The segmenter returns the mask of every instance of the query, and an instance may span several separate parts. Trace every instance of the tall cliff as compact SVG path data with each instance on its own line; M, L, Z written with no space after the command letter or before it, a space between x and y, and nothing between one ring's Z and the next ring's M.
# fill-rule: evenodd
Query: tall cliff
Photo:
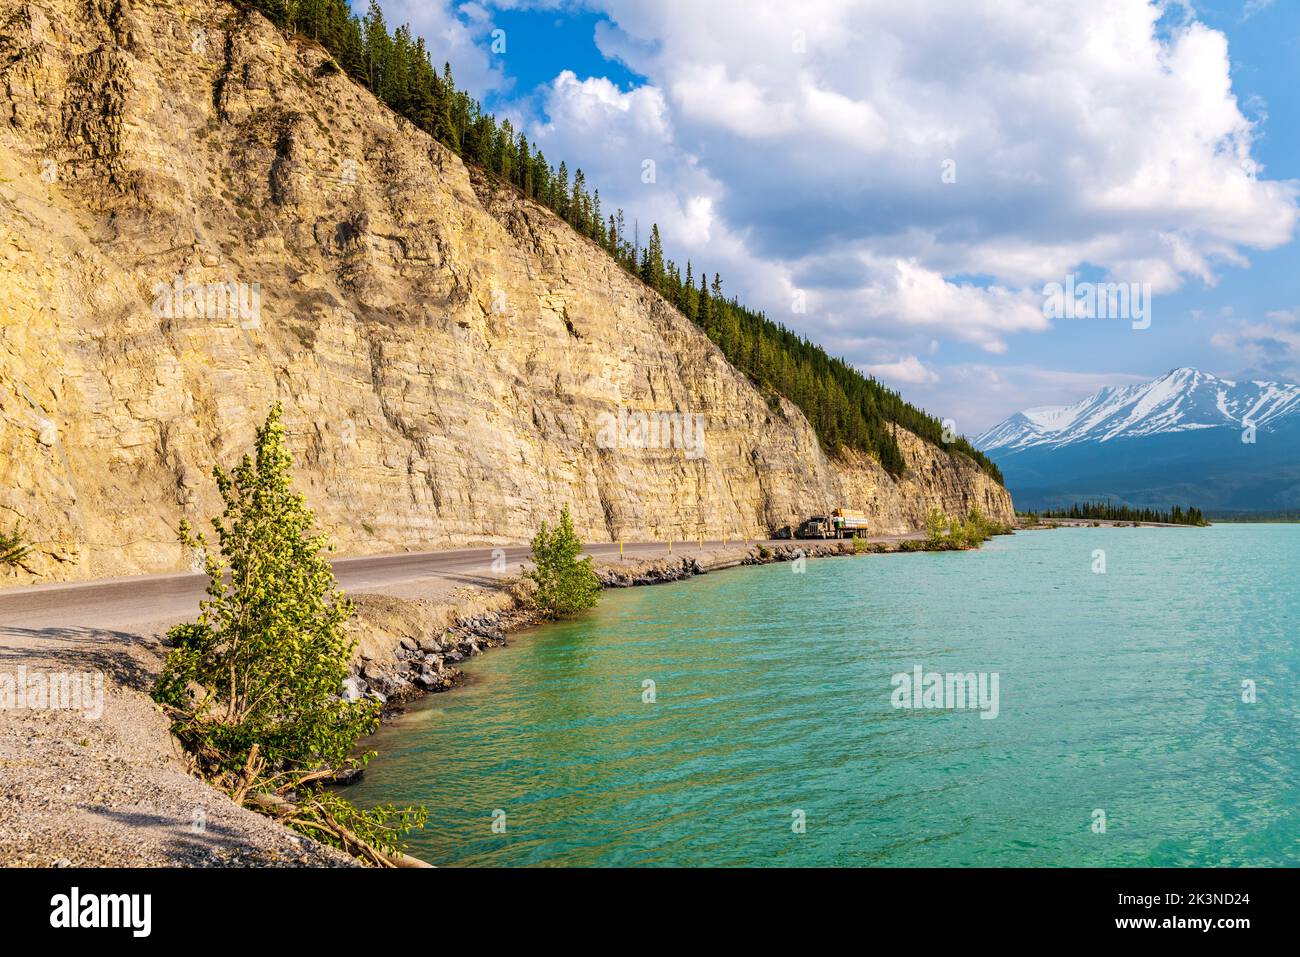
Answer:
M233 463L274 401L284 402L300 486L344 554L520 541L567 502L581 534L591 540L752 536L838 505L865 509L883 532L916 528L932 505L954 514L976 504L994 518L1011 519L1010 497L969 461L901 432L910 472L897 482L868 458L828 459L799 410L786 402L773 410L696 327L549 212L475 176L457 157L379 105L369 93L330 68L324 52L218 0L0 0L0 529L21 520L38 547L31 569L51 579L176 570L188 564L172 531L181 518L202 519L217 508L210 467ZM601 427L620 412L686 413L704 424L700 455L681 444L599 440Z

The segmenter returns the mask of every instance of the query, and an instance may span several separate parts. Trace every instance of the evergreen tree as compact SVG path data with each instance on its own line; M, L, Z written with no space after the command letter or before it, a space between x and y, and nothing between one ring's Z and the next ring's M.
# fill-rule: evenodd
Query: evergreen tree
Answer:
M10 532L0 531L0 566L15 566L20 564L30 551L23 539L21 528L15 528Z
M664 289L665 268L661 240L657 224L653 224L649 241L642 256L640 275L643 281L654 290L662 293Z
M382 9L377 0L372 0L363 21L364 31L364 51L367 85L378 96L384 100L387 89L385 82L391 63L393 43L386 26Z
M556 212L565 220L569 220L570 199L569 194L569 184L567 164L562 160L553 181L554 191L554 197L552 205Z
M1042 518L1066 518L1074 520L1132 522L1142 522L1202 526L1208 525L1201 510L1195 507L1184 508L1175 504L1168 512L1152 508L1137 508L1109 502L1074 503L1067 509L1047 509L1040 514Z
M708 291L706 277L702 272L700 280L698 299L698 323L715 343L718 341L717 329L714 319L712 301Z
M592 196L590 210L591 238L603 247L605 246L604 222L601 209L599 189L596 189Z
M582 170L578 169L575 173L569 205L569 223L580 233L585 233L587 224L585 207L586 203L585 184L585 177Z

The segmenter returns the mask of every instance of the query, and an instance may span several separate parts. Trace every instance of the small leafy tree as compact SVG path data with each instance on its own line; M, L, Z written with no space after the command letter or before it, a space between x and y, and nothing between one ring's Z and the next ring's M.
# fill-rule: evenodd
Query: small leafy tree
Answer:
M941 551L977 548L996 533L1010 532L1007 527L989 522L978 507L973 507L964 518L951 519L938 508L932 508L927 515L925 523L926 538L922 546L927 551Z
M977 507L972 507L964 521L954 526L953 537L959 545L969 548L977 548L985 541L992 537L993 528Z
M12 566L19 565L29 553L30 549L23 539L21 528L15 527L12 532L0 531L0 565L8 565Z
M354 609L338 589L325 556L326 537L313 533L314 515L291 485L291 460L278 403L256 435L255 450L229 474L218 467L213 472L225 508L211 523L217 539L216 552L184 522L178 534L183 545L202 554L209 583L197 622L175 626L167 635L174 647L152 692L174 723L171 728L193 759L198 772L237 801L278 817L298 830L380 865L397 849L397 835L424 823L424 810L381 808L363 812L336 795L319 790L318 783L365 762L371 756L350 757L359 738L377 727L379 706L372 700L349 702L339 697L354 646L342 628Z
M947 532L950 522L948 518L938 507L931 509L927 515L925 524L927 536L927 543L932 547L937 547L943 544L947 538Z
M599 601L600 583L593 569L590 557L578 560L583 545L575 532L567 504L562 510L557 526L553 530L544 522L532 541L532 559L536 568L528 575L537 585L535 599L538 607L546 617L557 619L567 617L594 606Z

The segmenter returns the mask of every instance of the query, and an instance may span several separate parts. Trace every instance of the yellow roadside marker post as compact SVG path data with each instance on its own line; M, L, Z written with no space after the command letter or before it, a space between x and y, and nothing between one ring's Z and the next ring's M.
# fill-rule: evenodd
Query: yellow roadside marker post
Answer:
M624 561L623 550L623 542L621 539L618 544L619 552L619 557L620 561Z

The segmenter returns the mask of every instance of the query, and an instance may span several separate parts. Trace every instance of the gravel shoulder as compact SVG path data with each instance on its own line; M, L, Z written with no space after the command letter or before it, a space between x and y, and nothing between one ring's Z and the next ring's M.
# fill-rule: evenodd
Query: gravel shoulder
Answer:
M0 673L27 679L29 692L49 686L50 675L92 676L68 702L79 708L17 707L0 709L0 867L81 866L354 866L351 857L300 837L263 816L236 806L224 795L188 774L165 720L146 693L165 652L158 640L167 623L130 633L80 628L0 629ZM95 675L103 675L96 693Z

